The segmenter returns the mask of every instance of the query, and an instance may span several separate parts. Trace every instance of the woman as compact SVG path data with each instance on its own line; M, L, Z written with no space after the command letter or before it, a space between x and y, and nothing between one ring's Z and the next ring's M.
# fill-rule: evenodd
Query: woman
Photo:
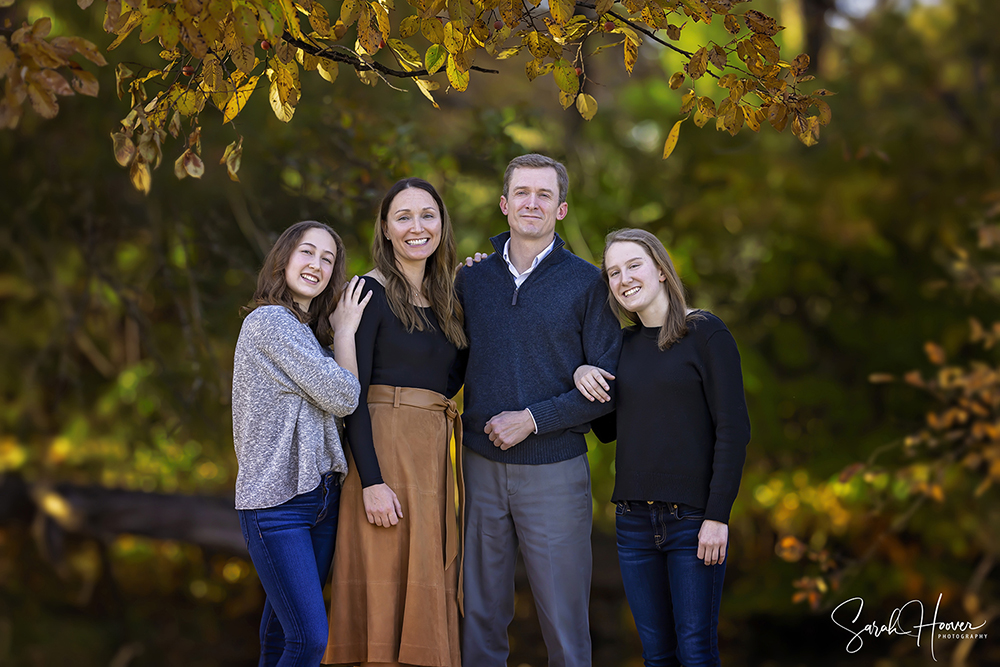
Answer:
M373 297L356 335L362 396L367 396L368 410L361 409L345 421L352 462L345 485L333 576L329 642L323 663L460 666L458 624L460 518L455 514L462 497L461 475L455 476L448 445L453 434L460 439L462 430L452 396L458 387L449 387L449 374L461 348L466 346L461 308L454 292L455 240L446 208L433 186L420 178L397 181L382 200L373 239ZM461 470L461 441L456 446L457 470Z
M236 506L247 547L266 594L260 631L261 665L316 667L324 651L327 626L322 590L334 551L341 481L347 470L339 435L339 419L355 410L359 397L354 335L371 294L361 297L364 281L354 276L346 290L342 288L346 263L343 242L330 227L311 220L294 224L281 235L265 259L250 311L243 323L235 352L232 404L234 441L239 468L236 485ZM333 359L326 347L334 343Z
M608 234L601 269L610 290L609 300L622 319L631 325L625 333L617 374L617 409L604 424L594 423L595 432L605 443L617 437L615 486L612 499L617 505L616 525L619 559L626 594L642 644L646 667L681 664L687 667L720 664L716 633L728 542L728 519L739 488L750 430L737 345L721 319L704 311L687 311L683 286L662 243L651 233L636 229L624 229ZM573 376L580 391L591 400L609 401L607 380L615 378L598 367L581 366Z

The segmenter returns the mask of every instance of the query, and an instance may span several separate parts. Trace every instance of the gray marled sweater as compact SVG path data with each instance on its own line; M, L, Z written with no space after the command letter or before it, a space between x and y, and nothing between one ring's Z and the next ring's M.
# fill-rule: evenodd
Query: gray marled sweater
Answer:
M358 379L335 362L328 350L321 346L308 326L283 306L259 306L245 318L235 350L232 398L234 442L239 468L236 484L235 509L259 509L276 506L298 495L316 489L326 471L336 471L345 477L347 466L341 442L342 418L356 410L361 389Z

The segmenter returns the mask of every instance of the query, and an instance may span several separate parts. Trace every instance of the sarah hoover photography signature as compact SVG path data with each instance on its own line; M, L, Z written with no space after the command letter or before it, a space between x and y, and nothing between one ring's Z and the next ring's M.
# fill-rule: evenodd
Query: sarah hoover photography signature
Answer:
M924 604L918 600L912 600L893 610L886 624L875 621L859 626L858 624L864 605L864 600L860 597L851 598L839 604L831 613L831 620L850 635L846 648L847 652L852 654L858 652L864 645L863 636L868 635L875 637L898 635L914 637L919 648L924 630L929 631L931 657L936 661L934 641L936 637L942 639L963 639L968 638L985 639L988 634L976 632L986 625L986 620L977 625L970 621L939 621L939 610L943 594L939 594L931 622L925 622ZM856 605L856 611L850 619L850 612Z

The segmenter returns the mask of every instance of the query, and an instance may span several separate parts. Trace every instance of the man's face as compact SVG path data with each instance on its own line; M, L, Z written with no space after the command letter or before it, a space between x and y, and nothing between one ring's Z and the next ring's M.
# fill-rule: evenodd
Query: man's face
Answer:
M511 231L512 238L527 240L540 240L551 239L554 233L556 221L565 218L569 205L565 202L559 203L559 190L556 170L550 167L540 168L528 168L518 167L512 173L508 189L508 197L500 196L500 210L507 216Z

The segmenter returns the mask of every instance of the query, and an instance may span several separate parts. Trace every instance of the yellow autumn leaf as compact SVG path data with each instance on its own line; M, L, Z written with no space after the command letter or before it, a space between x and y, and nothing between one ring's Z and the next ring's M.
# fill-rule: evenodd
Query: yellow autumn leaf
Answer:
M400 40L396 39L389 39L387 43L400 62L407 71L413 71L421 68L423 64L420 54L412 47Z
M324 7L318 2L313 2L309 12L309 22L312 28L323 37L329 37L331 34L331 25L328 13Z
M688 113L697 104L697 95L693 89L689 89L689 91L683 95L681 103L680 112L681 114Z
M233 120L241 111L247 102L251 94L254 92L259 76L253 76L241 85L238 85L229 100L223 112L223 123L227 123Z
M549 0L549 7L552 18L557 24L563 24L573 17L575 6L574 0Z
M415 81L422 94L432 103L435 108L440 108L431 93L432 90L436 90L439 86L438 82L429 81L418 78Z
M449 81L454 89L460 92L464 92L468 87L470 76L468 71L461 71L456 64L454 54L449 54L446 68Z
M638 47L636 43L629 39L624 40L624 63L629 75L631 75L634 66L638 58Z
M443 44L445 34L443 24L436 18L426 18L421 21L421 33L427 40L433 44Z
M201 112L204 106L206 99L205 95L200 90L192 88L183 92L177 100L175 108L182 114L186 116L192 116Z
M282 100L282 87L277 78L271 82L269 93L269 101L276 117L283 122L288 122L293 118L295 108L287 102Z
M584 119L589 121L595 116L598 108L598 103L594 97L586 93L582 93L577 96L576 103L577 110Z
M708 53L706 47L700 47L691 57L686 67L688 75L693 79L698 79L705 75L708 61Z
M383 38L382 32L379 28L378 19L372 7L372 3L363 3L361 14L358 19L357 27L358 41L362 49L369 55L374 54L378 51L381 45Z
M339 74L339 65L336 61L320 60L317 65L317 70L324 79L331 83L335 82Z
M219 164L225 164L227 168L227 172L230 179L235 182L239 182L238 172L241 166L242 146L242 135L237 140L228 145Z
M297 11L291 0L279 0L281 7L285 14L286 23L289 31L293 36L299 39L303 39L303 35L298 17Z
M130 172L130 179L134 188L144 194L148 194L151 187L151 175L148 165L140 160L134 160L131 165Z
M135 157L137 152L134 144L130 138L123 133L112 133L111 136L113 143L114 156L119 165L123 167L129 166Z
M667 159L673 152L678 142L679 137L680 127L686 118L676 121L668 134L664 145L664 149L662 159Z
M72 70L74 78L72 85L73 89L79 94L93 97L97 97L99 92L99 84L97 78L91 73L85 70L77 70Z
M402 20L399 25L399 35L401 39L407 39L420 31L421 25L421 21L420 17L414 14L407 17Z

